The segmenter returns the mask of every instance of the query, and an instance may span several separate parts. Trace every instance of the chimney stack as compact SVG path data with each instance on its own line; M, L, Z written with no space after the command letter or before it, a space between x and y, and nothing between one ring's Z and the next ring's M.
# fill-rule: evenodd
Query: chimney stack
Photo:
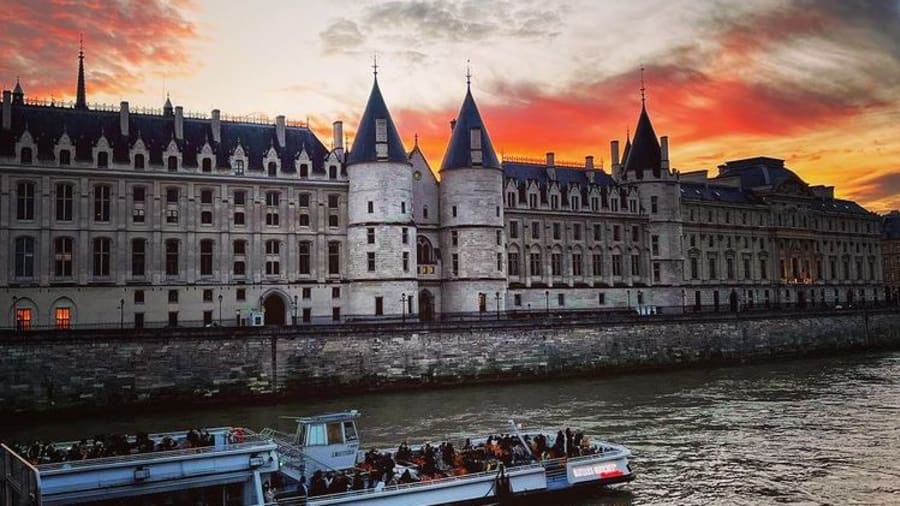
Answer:
M613 166L619 165L620 161L619 160L619 140L614 140L610 142L611 148L611 162Z
M454 119L450 121L450 127L451 133L454 129L457 121Z
M175 129L175 138L179 140L184 140L184 127L183 106L175 106L175 121L174 125Z
M342 121L333 121L333 138L334 136L333 146L335 151L342 150L344 149L343 142L343 136Z
M129 137L129 119L130 117L129 104L127 101L122 101L120 104L120 133L122 137Z
M12 98L11 91L7 90L3 90L2 115L2 127L5 131L11 129L11 104Z
M587 155L585 158L585 169L588 170L594 170L594 157L591 155Z
M285 139L286 133L286 123L284 115L277 115L276 118L276 135L278 144L280 148L284 148L286 145Z
M663 169L668 170L669 168L669 155L668 140L668 136L663 136L660 138L661 144L661 164Z
M221 134L220 109L213 109L211 112L211 123L210 123L212 138L215 143L221 143Z
M555 165L555 156L554 152L547 152L546 155L546 165L549 167L554 167Z

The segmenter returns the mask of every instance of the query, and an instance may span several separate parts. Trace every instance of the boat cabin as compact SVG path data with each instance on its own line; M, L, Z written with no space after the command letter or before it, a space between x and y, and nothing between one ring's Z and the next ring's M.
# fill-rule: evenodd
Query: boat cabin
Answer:
M316 470L324 471L349 469L354 467L358 461L359 441L356 422L361 414L356 410L326 414L310 417L297 417L291 418L298 424L293 444L300 448L307 458L306 469L309 476Z

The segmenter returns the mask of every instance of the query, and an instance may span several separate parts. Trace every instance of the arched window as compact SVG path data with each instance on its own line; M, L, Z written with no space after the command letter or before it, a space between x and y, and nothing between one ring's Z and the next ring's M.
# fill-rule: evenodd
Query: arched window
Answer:
M60 150L59 155L59 164L62 166L67 166L71 164L71 151L67 149L63 149L65 150Z
M32 149L29 147L25 147L20 150L20 160L21 164L32 164L33 154Z
M167 160L167 168L169 172L177 172L178 168L178 160L176 156L169 156Z
M268 163L268 175L274 178L277 174L277 166L276 162L272 161L271 161L269 162Z
M434 264L433 248L429 240L426 237L420 236L417 239L417 264L422 265L427 265Z
M97 152L97 166L100 168L104 168L108 167L109 163L109 157L108 153L104 151Z
M212 160L209 158L204 158L202 161L202 172L207 173L211 172L212 170Z
M136 154L134 157L134 168L137 169L144 169L145 167L145 156L142 154Z

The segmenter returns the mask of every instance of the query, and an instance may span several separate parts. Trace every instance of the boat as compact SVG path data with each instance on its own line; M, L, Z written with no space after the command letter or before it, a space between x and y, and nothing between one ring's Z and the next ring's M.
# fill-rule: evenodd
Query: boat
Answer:
M576 488L620 486L636 478L629 464L630 451L624 446L569 431L549 435L543 431L527 431L512 421L502 434L456 441L403 443L393 448L363 450L357 429L360 412L355 410L304 417L284 417L297 427L291 433L268 428L257 432L240 426L116 437L107 446L121 448L111 452L95 440L44 444L40 449L15 449L0 444L0 499L9 506L79 504L156 498L191 504L264 506L423 506L488 504L519 496L556 493Z

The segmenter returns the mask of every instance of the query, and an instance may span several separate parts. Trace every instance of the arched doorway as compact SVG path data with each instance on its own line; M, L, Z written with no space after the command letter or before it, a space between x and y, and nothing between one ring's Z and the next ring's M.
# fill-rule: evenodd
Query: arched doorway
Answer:
M426 290L421 290L419 297L419 317L420 321L432 321L434 318L434 298L430 291Z
M285 325L285 316L286 310L284 300L277 294L271 294L265 298L263 306L265 311L264 322L265 325Z

